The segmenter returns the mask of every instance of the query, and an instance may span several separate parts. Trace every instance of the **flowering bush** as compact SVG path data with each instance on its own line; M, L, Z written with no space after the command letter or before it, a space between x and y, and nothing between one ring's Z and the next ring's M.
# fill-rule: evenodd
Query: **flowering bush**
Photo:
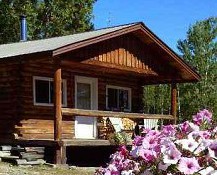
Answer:
M128 151L124 145L115 153L111 155L111 160L107 167L98 169L95 174L98 175L186 175L217 175L217 127L214 127L212 123L212 114L207 110L205 109L193 116L193 123L187 121L177 125L171 125L163 126L160 131L145 129L143 132L143 136L138 136L134 139L131 151Z

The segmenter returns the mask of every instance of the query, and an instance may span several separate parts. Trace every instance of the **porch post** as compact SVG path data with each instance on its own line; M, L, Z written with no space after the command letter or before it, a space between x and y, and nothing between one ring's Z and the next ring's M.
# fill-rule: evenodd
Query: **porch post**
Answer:
M62 154L62 146L58 144L61 140L62 132L62 109L61 111L62 103L62 82L61 73L60 62L55 60L54 63L55 70L54 75L54 116L54 140L58 142L58 143L55 147L55 156L54 158L55 164L61 164L62 162L63 155Z
M62 82L61 77L61 68L57 68L55 71L54 78L54 99L55 105L54 103L55 113L55 120L54 124L55 122L54 131L54 138L56 141L60 141L61 140L62 130L62 111L61 113L62 99L61 82Z
M174 117L174 122L176 125L177 121L177 84L176 83L172 83L171 86L171 113Z

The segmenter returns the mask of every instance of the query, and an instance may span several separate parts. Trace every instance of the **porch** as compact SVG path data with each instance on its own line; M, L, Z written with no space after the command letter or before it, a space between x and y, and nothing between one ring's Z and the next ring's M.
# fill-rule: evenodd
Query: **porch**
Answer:
M152 114L146 114L138 113L138 110L134 113L130 111L120 112L111 111L103 110L95 110L99 108L97 107L94 109L89 107L88 109L83 108L77 109L76 102L74 108L64 108L62 105L62 86L61 84L63 80L62 77L62 70L68 69L71 70L76 70L76 72L79 67L79 71L94 72L99 75L102 70L104 75L107 74L115 76L120 75L128 75L133 76L131 79L136 78L142 80L146 79L152 85L154 80L148 79L152 76L152 72L148 70L144 72L137 72L137 70L133 68L126 70L121 67L111 67L112 64L102 64L101 62L97 65L92 65L92 61L86 62L84 61L80 62L76 62L72 60L68 60L66 55L62 58L55 58L54 63L55 67L54 76L54 112L55 116L54 121L54 140L51 142L54 143L56 151L55 152L55 164L62 164L66 163L66 147L71 146L104 146L113 145L107 140L103 139L96 135L95 139L81 139L76 137L76 136L72 139L65 139L62 137L63 131L63 120L66 118L76 121L75 119L80 117L96 118L94 119L101 120L101 119L105 120L109 118L117 118L122 119L126 118L131 120L146 119L169 120L170 123L176 123L177 121L176 115L177 101L177 86L175 82L171 77L168 81L171 85L171 108L170 115ZM155 83L161 83L160 78L163 83L165 78L158 77L155 75L156 80ZM141 83L136 85L142 89L143 84ZM103 97L107 98L107 94ZM75 95L75 102L76 100L76 93ZM75 83L76 88L78 87ZM95 98L97 99L97 95ZM105 134L108 135L108 133Z
M172 115L149 114L134 113L108 111L92 110L77 109L67 108L61 108L61 116L58 118L56 118L56 122L55 129L54 133L56 133L54 140L52 140L52 143L54 143L56 148L55 161L56 164L65 164L66 162L66 147L71 146L86 146L90 147L101 146L109 146L114 145L109 140L101 139L63 139L61 138L62 128L61 124L64 117L72 117L72 118L76 116L89 117L104 118L108 119L109 118L117 118L121 119L126 118L135 120L136 119L153 119L164 120L168 120L173 123L177 122L176 121L176 117ZM130 141L129 145L133 144ZM172 97L176 99L176 96ZM174 111L174 106L172 108Z
M31 146L46 147L54 149L55 151L54 163L59 164L66 164L67 160L67 147L89 147L96 148L100 147L103 148L108 148L115 145L108 140L96 138L97 139L80 139L76 138L72 139L65 139L62 137L62 133L63 129L62 122L63 121L65 117L75 118L77 116L89 117L106 118L126 118L134 120L135 119L154 119L169 120L173 122L174 122L174 116L170 115L148 114L131 113L107 111L93 110L73 109L71 108L61 108L61 115L62 119L58 117L59 121L55 120L55 129L54 133L58 133L60 135L55 135L55 139L27 139L5 140L1 140L1 144L19 145L22 146L26 147ZM129 143L130 147L131 143ZM59 138L56 137L59 136Z

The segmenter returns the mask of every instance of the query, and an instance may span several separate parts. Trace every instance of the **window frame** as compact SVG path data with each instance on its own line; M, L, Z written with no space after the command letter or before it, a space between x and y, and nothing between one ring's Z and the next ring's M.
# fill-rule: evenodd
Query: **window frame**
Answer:
M44 103L36 102L36 80L40 80L44 81L53 82L54 80L53 78L47 77L37 76L33 76L33 102L34 106L54 106L54 103ZM63 98L63 102L62 107L67 107L67 83L66 79L62 79L63 86L62 88ZM49 92L50 94L50 90L49 88Z
M114 89L120 90L118 89L127 90L128 92L128 97L129 109L124 109L124 112L131 112L132 98L132 89L127 87L118 86L112 85L106 85L106 110L110 110L112 109L109 109L108 104L108 90L109 88Z

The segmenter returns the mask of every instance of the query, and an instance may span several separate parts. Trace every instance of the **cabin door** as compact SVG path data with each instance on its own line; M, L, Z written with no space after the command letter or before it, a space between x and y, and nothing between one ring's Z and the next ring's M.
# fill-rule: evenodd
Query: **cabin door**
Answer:
M92 78L79 76L75 76L75 107L79 109L97 110L98 108L98 82L96 78ZM96 123L96 119L95 117L77 116L75 119L75 137L78 138L92 139L96 138L97 132Z

